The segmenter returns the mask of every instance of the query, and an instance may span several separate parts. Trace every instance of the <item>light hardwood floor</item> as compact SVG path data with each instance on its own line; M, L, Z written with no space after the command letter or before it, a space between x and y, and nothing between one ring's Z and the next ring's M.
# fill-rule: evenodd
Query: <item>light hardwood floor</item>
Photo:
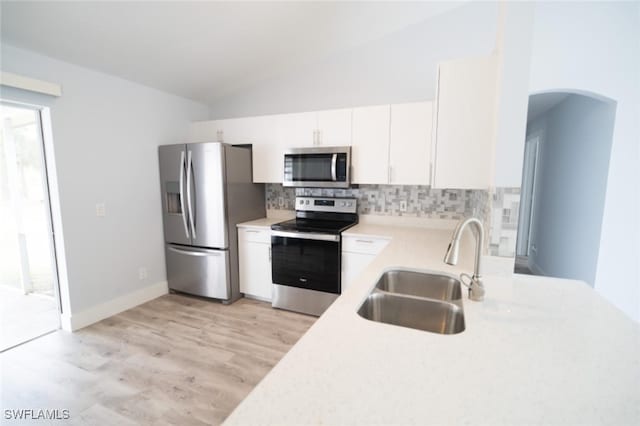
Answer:
M2 408L45 409L69 409L72 424L108 425L153 424L197 425L221 423L315 321L313 317L273 309L266 303L243 299L229 306L180 295L167 295L73 333L58 331L0 354L0 368L2 376L0 399Z

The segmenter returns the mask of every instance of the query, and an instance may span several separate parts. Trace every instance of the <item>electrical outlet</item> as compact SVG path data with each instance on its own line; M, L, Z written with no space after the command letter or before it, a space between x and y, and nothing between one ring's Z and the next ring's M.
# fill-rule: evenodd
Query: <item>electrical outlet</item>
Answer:
M148 273L146 267L140 267L138 271L139 275L139 280L146 280L148 277Z
M407 204L406 200L402 200L401 202L400 200L399 208L401 212L406 212L407 210Z
M105 217L106 215L106 206L104 202L101 202L96 204L96 216L99 217Z
M278 200L278 206L280 207L284 207L284 199L283 197L279 197Z

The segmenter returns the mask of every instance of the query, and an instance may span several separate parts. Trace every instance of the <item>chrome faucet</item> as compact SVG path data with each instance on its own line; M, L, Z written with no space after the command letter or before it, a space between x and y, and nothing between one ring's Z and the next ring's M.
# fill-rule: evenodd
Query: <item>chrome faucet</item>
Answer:
M460 221L456 227L444 258L444 262L450 265L457 265L459 250L459 243L463 231L469 224L473 226L475 230L476 246L474 272L472 276L464 273L460 275L461 281L469 290L469 298L474 301L482 301L484 298L485 290L481 280L481 258L484 241L484 229L481 221L476 218L472 217ZM464 281L465 277L469 280L468 284Z

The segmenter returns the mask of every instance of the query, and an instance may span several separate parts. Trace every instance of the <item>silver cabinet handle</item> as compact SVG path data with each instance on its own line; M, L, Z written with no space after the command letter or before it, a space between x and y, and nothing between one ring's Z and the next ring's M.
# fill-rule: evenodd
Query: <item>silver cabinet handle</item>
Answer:
M200 257L211 256L221 256L221 252L213 251L193 251L180 249L170 246L169 245L168 250L181 254L192 256Z
M191 227L193 239L196 240L196 232L194 220L192 200L191 193L191 186L192 164L192 151L189 149L187 157L187 178L186 182L187 188L187 201L189 213L189 219Z
M272 249L269 245L268 251L269 249L269 260L271 263L272 257Z
M259 233L263 231L255 230L247 229L243 232L250 233Z
M356 242L361 243L370 243L368 244L375 242L371 240L365 240L357 239Z
M331 176L333 181L337 181L337 153L334 153L332 156L331 167Z
M185 170L184 166L185 160L185 152L181 150L181 155L179 173L180 173L179 180L180 191L179 193L182 218L186 237L189 238L189 231L187 222L187 218L185 210L184 197L183 189L184 187L184 178Z

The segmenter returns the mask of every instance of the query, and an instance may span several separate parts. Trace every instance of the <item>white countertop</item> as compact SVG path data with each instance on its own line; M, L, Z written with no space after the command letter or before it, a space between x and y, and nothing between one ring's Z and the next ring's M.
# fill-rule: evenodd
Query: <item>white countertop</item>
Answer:
M236 226L239 228L259 228L270 229L271 225L285 220L281 218L267 217L237 224Z
M414 424L640 424L640 327L582 282L522 275L485 277L486 297L484 302L463 301L466 331L455 335L442 335L369 321L358 316L356 312L383 270L397 266L457 273L472 270L472 241L468 238L462 250L459 267L446 266L442 261L451 231L361 224L348 230L345 235L388 236L392 240L383 251L335 302L226 420L227 425L269 424L280 425L325 424L333 425Z

